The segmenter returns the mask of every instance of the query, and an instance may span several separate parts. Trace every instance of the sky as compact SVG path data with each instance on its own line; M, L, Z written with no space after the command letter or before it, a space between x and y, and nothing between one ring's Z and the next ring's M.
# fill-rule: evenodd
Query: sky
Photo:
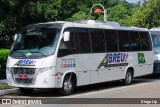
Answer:
M128 1L130 3L138 3L138 1L144 1L142 0L125 0Z

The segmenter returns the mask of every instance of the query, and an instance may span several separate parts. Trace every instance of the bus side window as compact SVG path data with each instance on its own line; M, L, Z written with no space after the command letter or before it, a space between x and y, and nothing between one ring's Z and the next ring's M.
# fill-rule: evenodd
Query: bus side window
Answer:
M94 53L95 52L96 53L105 52L105 43L104 39L103 30L90 29L89 31L90 31L92 46L92 52Z
M81 53L90 53L91 52L90 43L89 36L88 29L80 29L78 30L79 34L79 38L80 50ZM77 40L77 42L78 42L78 41Z
M62 57L68 55L76 53L75 52L75 43L73 42L75 42L73 34L73 32L71 32L70 35L70 40L69 41L65 41L64 43L63 38L61 41L58 53L58 57Z
M151 49L150 42L151 42L149 37L149 33L147 32L141 32L143 31L139 32L140 36L141 50L144 51L150 51Z
M137 31L129 31L130 43L131 51L140 51L140 47L139 34Z
M68 48L69 51L70 49L71 53L73 53L74 55L75 51L75 39L72 31L70 34L70 39L67 43L66 41L65 43Z
M130 44L129 40L128 31L123 31L119 30L118 32L117 30L118 35L119 45L119 51L130 51Z
M77 30L73 32L74 40L74 49L76 54L80 52L80 50L79 47L80 49L79 42L79 36L78 38L79 35L77 31Z
M105 30L105 36L106 44L106 48L107 52L117 52L118 50L118 41L117 37L116 30Z

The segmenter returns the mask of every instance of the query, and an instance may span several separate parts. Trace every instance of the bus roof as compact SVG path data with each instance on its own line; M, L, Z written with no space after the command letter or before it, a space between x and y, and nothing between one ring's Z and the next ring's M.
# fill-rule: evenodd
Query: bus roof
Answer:
M146 28L134 27L130 27L120 26L120 24L118 22L108 21L107 22L95 20L81 20L73 22L65 21L57 21L53 22L39 23L33 25L37 25L50 24L61 24L62 26L64 25L68 27L71 25L75 27L90 28L94 28L103 29L101 28L105 29L109 29L124 30L128 30L143 31L150 31Z
M153 27L155 28L151 28L150 31L160 31L160 27Z
M160 35L160 27L155 27L150 29L151 35L153 34L156 35L154 34L159 35Z

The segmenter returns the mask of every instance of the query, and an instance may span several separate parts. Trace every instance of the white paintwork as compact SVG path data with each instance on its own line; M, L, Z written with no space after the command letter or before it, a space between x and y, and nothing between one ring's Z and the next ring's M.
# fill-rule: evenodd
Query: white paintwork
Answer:
M39 73L35 79L35 84L29 85L19 85L14 83L12 75L10 71L9 72L9 68L16 67L15 64L21 59L14 59L10 57L8 57L6 74L7 72L7 83L11 86L19 87L34 88L58 88L62 87L62 85L64 78L67 73L75 73L77 77L77 86L78 86L97 83L107 81L122 79L124 80L127 69L131 67L134 69L134 76L139 76L149 74L153 72L153 51L142 51L139 53L143 53L145 56L146 63L144 64L138 64L138 53L140 52L115 52L118 53L123 53L128 54L128 57L126 61L129 64L126 66L108 67L106 68L102 67L98 70L97 68L107 53L101 53L81 54L77 54L65 56L66 57L57 58L58 48L60 45L60 41L63 37L63 32L65 28L70 27L77 27L81 28L81 27L85 28L114 29L127 30L131 30L138 31L136 30L143 31L148 31L148 29L144 28L130 27L112 26L102 23L104 24L85 24L69 22L61 22L62 23L64 23L58 44L54 55L53 55L39 59L31 59L35 61L35 66L20 66L23 68L40 68L53 67L52 69ZM75 63L76 67L65 68L61 68L62 64L66 64ZM60 23L60 22L49 22L48 24ZM63 75L58 75L61 74Z
M151 37L153 37L153 35L155 35L160 37L160 27L155 27L155 28L150 29ZM154 54L154 61L158 63L160 62L160 53L159 52L155 52L155 54ZM158 66L155 67L154 71L153 71L154 73L160 73L160 70L157 70L157 68L156 67L160 68L160 65L159 64L157 64ZM159 42L160 42L160 40L157 40L157 37L156 40L152 40L153 43L153 47L155 48L154 45L157 44L157 43L154 43L154 41L158 42L158 44L160 44ZM153 39L153 38L152 38ZM160 46L159 47L160 47ZM154 49L153 49L154 50Z

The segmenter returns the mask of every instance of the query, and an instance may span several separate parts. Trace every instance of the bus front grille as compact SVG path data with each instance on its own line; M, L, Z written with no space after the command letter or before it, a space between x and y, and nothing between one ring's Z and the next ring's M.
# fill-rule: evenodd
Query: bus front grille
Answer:
M35 74L35 69L33 68L13 68L13 73L16 74L24 74L31 75Z
M30 85L34 84L36 76L37 76L36 73L36 69L34 68L12 68L12 76L14 80L15 84L24 85ZM24 79L19 78L20 75L26 75L26 78Z
M30 78L24 80L17 78L15 78L15 82L21 84L31 84L33 80L34 79Z

